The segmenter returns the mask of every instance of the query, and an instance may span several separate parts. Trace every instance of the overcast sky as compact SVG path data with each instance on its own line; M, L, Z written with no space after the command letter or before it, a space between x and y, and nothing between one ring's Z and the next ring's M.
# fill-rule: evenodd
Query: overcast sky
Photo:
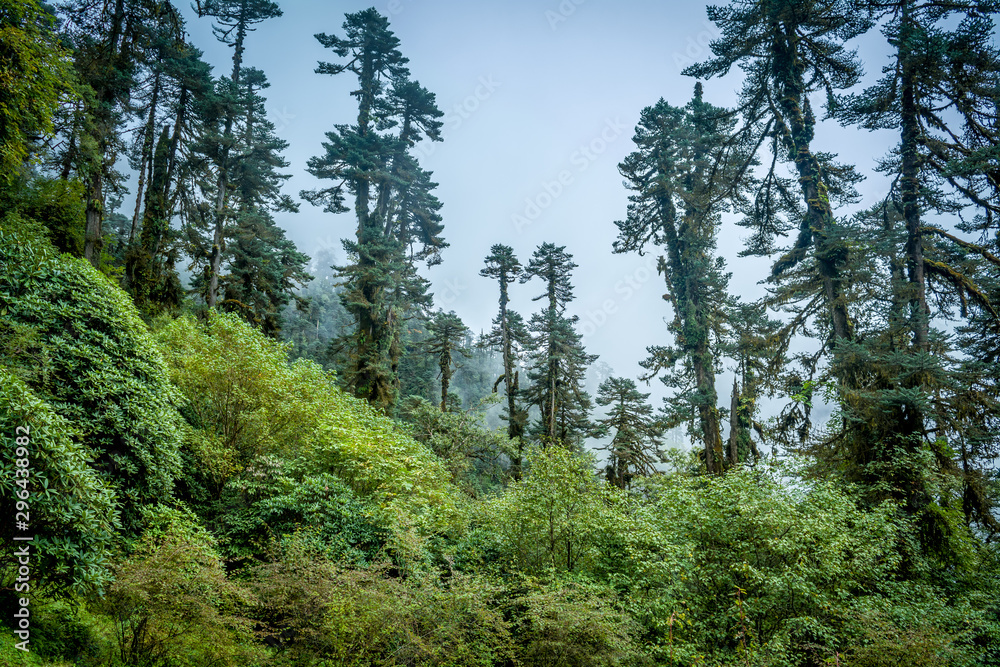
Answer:
M587 348L622 376L637 378L647 345L668 343L663 281L649 257L611 254L618 220L625 216L628 195L616 166L633 148L631 138L641 110L662 98L679 107L690 99L695 81L680 74L683 67L708 55L707 43L716 34L701 4L619 0L507 0L503 2L384 0L374 7L389 19L414 78L436 95L444 116L444 142L425 147L421 162L438 183L448 247L441 265L424 273L432 280L436 306L455 310L474 331L486 330L497 309L497 286L478 274L492 243L509 244L524 264L543 241L566 246L579 266L575 273L576 298L569 311L578 315ZM323 185L306 172L306 160L320 152L324 135L334 124L355 122L357 101L348 95L357 82L347 73L335 77L313 73L318 60L337 60L312 37L319 31L343 36L344 14L374 6L369 3L283 1L284 16L261 24L248 38L245 62L264 70L271 82L267 106L280 136L289 142L289 194ZM871 171L875 161L895 142L891 134L845 130L827 121L818 129L815 149L839 153L872 177L862 184L863 204L874 202L886 189L885 181ZM351 213L331 215L304 202L298 214L280 214L277 219L301 250L313 256L321 248L334 248L341 258L340 238L353 235L356 223ZM752 300L763 293L760 281L771 264L766 260L737 257L745 233L729 221L720 234L719 247L733 274L729 290ZM230 71L231 50L213 40L210 19L198 19L188 10L190 36L219 74ZM740 72L705 83L705 99L722 107L734 103ZM876 33L860 49L870 81L882 69L885 49ZM538 304L529 300L541 291L540 283L513 287L513 307L527 318ZM720 380L720 400L728 404L729 379ZM650 388L657 398L665 394L656 381Z

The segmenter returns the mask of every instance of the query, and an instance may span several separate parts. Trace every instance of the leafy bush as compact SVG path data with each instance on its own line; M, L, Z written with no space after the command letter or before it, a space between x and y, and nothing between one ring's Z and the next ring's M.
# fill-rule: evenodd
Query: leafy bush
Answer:
M502 465L502 457L516 452L516 447L502 429L490 429L485 425L486 411L500 400L492 394L468 411L457 410L442 412L438 406L419 396L409 396L405 402L404 411L407 421L411 424L413 436L418 442L425 444L440 457L447 467L453 482L470 496L479 497L501 488L506 475Z
M231 491L248 499L248 504L219 518L219 535L224 539L222 550L227 557L242 560L263 556L271 539L286 540L296 536L300 539L306 539L327 557L357 564L369 562L385 545L390 532L375 519L376 509L359 499L342 480L327 473L303 476L300 480L289 477L281 460L265 459L253 466L246 476L233 484Z
M43 605L33 617L31 631L31 650L48 658L72 660L76 667L97 667L104 664L108 649L107 643L99 633L100 630L90 616L80 605L64 601Z
M36 177L30 181L20 194L17 209L20 215L45 225L47 236L58 250L78 257L83 255L86 202L85 188L80 181L57 178Z
M94 467L118 490L128 526L136 519L135 505L166 499L180 464L178 450L180 443L179 418L175 406L178 396L170 384L159 351L127 295L85 261L58 255L36 226L9 215L0 224L0 362L21 378L55 413L67 419L94 456Z
M89 465L92 453L76 440L76 433L69 421L55 413L49 405L35 396L28 385L0 365L0 511L13 520L17 509L15 492L23 490L16 483L17 479L28 479L30 527L34 538L32 552L35 559L35 583L62 591L68 588L79 590L104 587L108 579L107 567L115 530L120 524L114 493ZM12 574L16 565L14 549L5 549L0 561L4 574L3 589L13 591ZM18 455L18 427L30 428L26 457ZM15 524L9 519L0 528L0 534L6 544L14 544ZM25 457L28 468L18 468L15 463ZM29 471L27 478L19 477L18 469Z
M376 522L395 527L397 553L416 553L422 549L423 536L446 530L458 521L457 494L441 461L425 446L413 440L400 425L336 387L333 376L314 363L303 359L289 364L286 349L234 315L210 313L205 324L188 317L173 320L159 332L173 379L188 401L184 411L194 431L190 437L200 469L206 471L217 499L227 483L243 473L252 474L251 465L270 455L288 460L288 476L296 482L331 473L345 482L358 497L377 508Z
M734 470L721 477L669 476L648 480L644 489L616 506L617 529L601 532L600 556L591 572L624 593L625 607L644 627L658 659L670 665L685 665L702 659L709 664L799 665L841 660L847 654L860 661L872 655L893 655L885 649L892 641L911 642L941 664L965 664L966 657L977 653L972 644L995 630L988 620L991 607L987 601L948 593L940 588L900 578L901 545L914 539L912 526L888 503L873 510L860 510L849 491L828 483L801 484L790 469ZM934 618L934 630L920 618Z
M123 664L156 667L171 665L243 665L252 655L249 626L236 612L251 601L245 592L227 579L212 537L199 525L195 516L187 509L156 506L143 512L148 525L131 556L116 567L114 583L99 608L113 623L117 654Z
M631 618L617 609L614 592L591 583L556 581L544 587L530 580L525 592L510 603L516 612L513 631L520 665L524 667L583 667L624 666L635 667L652 663L634 637L640 630Z
M383 569L343 570L301 541L284 545L274 561L257 569L256 587L263 606L271 643L282 647L280 664L357 666L472 667L502 664L513 658L509 633L500 612L490 603L496 590L482 581L455 575L444 585L435 577L388 578Z
M475 560L477 552L499 562L502 567L529 574L539 574L550 569L567 572L586 571L593 565L601 533L614 518L609 512L609 504L616 491L596 478L592 458L574 454L562 447L554 446L543 450L535 450L528 455L528 474L520 481L512 483L503 495L485 502L474 512L473 533L466 541L466 548L461 556L465 561Z

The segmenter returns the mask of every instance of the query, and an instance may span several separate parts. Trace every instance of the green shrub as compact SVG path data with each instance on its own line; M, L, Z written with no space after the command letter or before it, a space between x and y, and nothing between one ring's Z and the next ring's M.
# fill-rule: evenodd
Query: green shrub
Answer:
M42 606L33 617L31 632L31 649L41 656L52 659L62 659L72 661L76 667L98 667L104 664L109 647L90 616L80 605L66 601L61 601Z
M11 519L0 524L0 534L5 544L12 545L14 535L26 533L15 530L16 492L24 490L15 483L19 479L28 479L28 508L34 567L33 586L60 592L93 588L101 589L108 581L107 566L119 518L114 493L90 466L93 454L77 440L77 433L68 419L57 414L48 403L39 399L25 383L4 367L0 365L0 512ZM0 558L4 590L13 595L13 572L17 565L13 548L6 548ZM17 468L19 427L30 429L25 468ZM20 477L17 470L28 470L28 478Z
M331 474L344 481L357 497L376 509L375 523L393 527L393 550L405 558L419 558L427 535L446 531L459 522L458 495L441 460L425 446L413 440L400 425L374 410L365 402L345 394L335 384L333 376L311 361L288 362L286 348L231 314L209 313L206 323L185 317L172 321L158 332L173 380L187 399L183 410L191 427L189 438L193 458L212 498L219 501L227 484L253 486L254 465L262 465L267 456L286 460L287 477L296 482Z
M21 378L55 413L65 418L94 456L93 466L118 490L127 526L134 524L137 506L167 498L180 464L178 449L180 445L179 416L174 405L179 397L171 386L159 351L127 295L85 261L58 254L36 226L7 215L0 224L0 362Z
M289 478L281 460L265 459L251 469L245 477L233 483L231 492L249 499L246 506L236 509L235 502L230 505L234 509L219 518L219 534L223 541L222 550L225 556L241 561L263 556L271 539L285 540L295 535L308 540L327 557L357 564L369 562L385 545L390 532L375 518L376 510L362 500L341 480L327 473L305 476L299 479Z
M143 511L147 527L132 554L115 568L115 582L97 607L112 623L116 654L125 665L141 665L145 667L166 667L176 665L243 665L254 655L250 629L239 613L251 602L245 591L227 579L213 539L189 510L179 507L153 506Z
M528 473L521 481L512 483L505 493L480 505L474 513L473 534L465 543L466 548L461 556L464 561L472 562L485 555L503 570L539 574L550 569L565 572L588 571L594 563L601 534L615 518L609 504L617 492L595 476L593 458L573 454L564 448L554 446L543 450L538 449L528 454Z
M339 667L405 665L416 667L474 667L507 664L514 657L507 626L493 601L497 589L480 580L454 575L445 583L435 576L412 577L405 579L387 577L384 568L345 571L301 541L284 544L274 561L257 569L255 583L271 642L281 647L282 665L335 665Z
M530 580L526 592L511 601L510 607L517 612L513 625L519 663L524 667L600 667L623 666L636 667L653 664L635 638L639 631L636 623L627 615L616 609L616 597L613 591L592 583L557 581L543 587Z

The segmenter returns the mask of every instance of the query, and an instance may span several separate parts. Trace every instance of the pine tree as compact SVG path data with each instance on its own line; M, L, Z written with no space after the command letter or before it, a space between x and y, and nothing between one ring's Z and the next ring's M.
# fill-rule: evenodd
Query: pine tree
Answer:
M659 459L659 448L663 431L662 425L653 415L653 407L647 402L650 394L639 392L634 381L626 378L610 377L600 384L596 400L598 405L610 407L607 416L596 421L595 437L605 437L615 430L611 442L601 448L609 452L608 463L605 469L607 481L623 489L630 487L634 477L652 475L655 471L655 464Z
M447 413L450 400L449 387L454 370L455 354L466 357L471 356L466 343L466 339L469 331L462 321L453 311L447 312L440 311L433 316L427 325L428 337L424 344L424 349L429 353L437 357L440 375L441 393L440 410Z
M84 242L84 256L95 266L101 265L107 192L117 195L121 192L123 175L114 168L125 147L121 137L121 130L128 116L130 96L135 86L137 73L144 58L142 33L149 5L141 0L106 0L94 3L79 0L62 6L62 10L69 19L62 38L73 53L74 66L82 88L81 107L67 131L66 146L58 160L62 163L61 174L66 180L74 169L86 187L86 204Z
M263 72L254 68L245 68L243 73L245 110L241 115L243 135L238 159L231 170L231 181L234 186L232 197L235 210L234 242L229 250L228 273L222 282L223 298L219 307L238 313L270 335L276 336L282 325L281 312L293 297L294 290L312 280L305 268L309 258L300 252L275 223L269 211L297 211L297 207L288 196L281 193L281 184L289 177L276 171L289 165L280 154L289 144L275 136L273 123L265 117L264 100L257 92L269 86Z
M872 503L891 496L919 521L927 548L948 551L954 520L938 508L951 506L954 500L940 496L935 479L959 475L963 482L963 504L967 521L983 521L991 512L986 496L979 492L985 460L977 455L991 451L977 442L973 456L968 433L977 431L978 416L968 422L957 415L979 414L991 401L983 383L982 366L972 360L960 360L948 340L932 326L935 313L927 293L937 293L938 314L947 318L950 303L967 313L971 301L982 331L1000 332L1000 320L988 294L989 276L1000 264L989 261L990 250L927 221L932 214L943 221L958 213L958 229L980 233L989 228L998 209L998 185L988 165L996 160L998 139L997 82L1000 75L1000 54L993 43L995 3L973 1L934 5L902 0L869 6L894 52L881 80L861 93L838 98L835 110L841 122L871 129L891 129L900 133L897 147L878 167L893 177L891 190L881 203L857 218L859 233L869 236L888 296L883 327L869 331L837 366L860 380L843 401L848 426L827 458L843 460L842 470L851 481L862 483ZM947 452L950 446L961 453L957 458Z
M545 282L545 292L532 300L545 300L545 309L533 315L528 328L533 335L532 344L534 348L527 373L530 384L525 393L526 401L539 409L539 419L532 429L532 433L546 445L558 443L571 448L579 448L592 428L589 418L592 402L584 387L587 368L598 356L585 353L580 335L575 329L578 316L567 317L565 313L566 306L574 297L570 278L572 270L577 267L564 247L544 242L533 254L520 279L523 284L536 277Z
M734 300L727 308L729 334L723 345L724 355L734 361L734 382L730 398L730 429L726 450L726 464L731 467L744 462L757 460L762 456L751 432L756 432L762 441L765 435L764 425L757 420L760 397L773 395L778 386L780 369L786 367L785 340L781 334L782 322L768 317L764 303L741 303Z
M208 2L199 7L202 14L217 18L214 28L217 38L234 48L232 75L218 80L214 96L203 108L203 132L194 151L200 158L199 190L204 200L195 202L188 233L195 265L202 265L202 274L193 282L203 293L208 306L235 312L274 337L282 327L282 312L293 296L295 289L311 280L304 266L309 262L275 223L272 212L297 212L297 204L280 189L289 176L278 171L289 166L281 154L289 144L275 135L274 125L266 116L263 92L269 85L262 70L244 65L245 39L254 24L282 15L275 3L253 1L240 3Z
M519 371L514 367L520 365L520 358L524 349L528 348L529 334L519 313L509 310L509 285L514 283L522 274L523 268L509 246L498 244L492 246L490 254L484 261L486 266L480 272L481 276L497 280L499 287L499 311L493 322L493 328L483 341L486 346L501 353L504 372L493 385L494 394L500 382L504 382L506 405L506 420L508 424L508 437L517 443L518 451L511 463L512 475L515 480L520 479L523 455L523 437L528 413L518 404L518 389Z
M725 333L728 274L724 273L724 260L714 255L720 218L740 179L739 167L750 159L731 147L731 135L735 122L724 111L703 101L700 82L690 103L684 108L673 107L663 100L643 110L634 140L637 148L619 167L628 187L636 193L630 196L627 219L616 223L620 233L614 245L615 252L645 252L649 246L662 246L664 254L659 258L658 269L664 275L668 290L664 297L672 307L673 317L668 326L674 337L674 346L649 346L650 357L641 363L650 372L647 379L662 373L662 382L681 391L667 406L667 423L671 427L687 421L692 413L697 414L697 430L709 474L723 471L723 449L715 378L719 361L715 350Z
M183 199L189 177L186 154L196 135L195 121L199 107L212 92L210 68L202 59L202 52L183 41L183 24L179 24L172 30L154 32L155 56L149 66L152 84L146 121L136 139L138 154L135 158L139 168L135 209L129 230L122 283L140 309L150 315L179 305L183 291L174 266L181 256L181 236L171 225L179 201ZM157 125L163 125L158 139L153 138Z
M343 242L351 262L338 270L345 283L344 304L357 323L350 341L343 341L350 355L344 379L357 395L387 411L394 409L400 388L399 368L405 343L403 333L404 321L430 305L426 281L416 273L415 261L437 262L444 243L441 237L440 203L432 193L436 185L408 151L421 139L440 140L440 115L432 94L408 78L407 59L398 51L399 41L388 28L388 20L371 9L348 15L344 24L345 38L320 33L316 38L346 62L342 64L320 62L316 72L334 75L349 72L358 77L358 113L355 125L338 125L327 136L323 155L309 159L309 171L319 178L335 180L335 186L301 194L305 198L333 213L346 212L345 192L353 196L357 227L355 238Z
M838 203L855 200L852 184L859 179L851 168L834 163L832 155L818 152L813 146L816 121L809 95L822 91L831 100L836 92L856 84L862 70L854 52L848 51L843 43L867 30L871 21L849 0L827 2L791 0L767 0L755 3L734 3L725 7L709 6L709 18L719 27L722 36L710 44L714 58L683 70L685 74L702 78L725 74L737 63L746 73L736 113L742 117L741 141L750 146L769 145L773 158L762 180L756 186L743 223L755 231L748 252L770 255L776 235L784 235L796 221L800 230L795 242L773 266L772 276L782 276L811 256L813 264L805 269L816 276L834 341L852 339L852 321L848 311L840 269L847 259L847 244L838 232L832 210ZM796 202L793 183L776 170L785 160L794 164L800 195ZM783 299L812 298L789 289ZM754 153L750 153L742 164L749 167Z
M209 16L214 18L213 32L219 41L233 48L232 69L229 78L221 77L216 86L217 106L211 123L207 124L208 134L203 140L202 151L211 161L215 172L214 189L207 188L206 193L214 196L210 219L211 238L207 248L201 248L197 251L204 256L205 299L209 308L215 308L219 297L219 282L226 249L226 240L230 236L234 209L228 201L234 184L234 172L242 162L233 153L239 141L236 125L248 102L242 79L246 37L256 24L282 15L279 5L269 0L200 0L196 5L199 17Z

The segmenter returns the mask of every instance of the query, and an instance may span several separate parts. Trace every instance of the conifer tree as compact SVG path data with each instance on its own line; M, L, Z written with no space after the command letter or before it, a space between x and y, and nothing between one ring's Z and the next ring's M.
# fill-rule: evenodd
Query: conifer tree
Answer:
M270 0L199 0L197 7L199 17L209 16L214 18L213 32L218 40L233 49L231 74L228 79L224 77L219 80L216 89L218 107L214 111L213 122L208 125L209 133L204 139L202 149L214 168L214 189L207 187L206 192L214 197L209 223L211 236L207 248L200 249L200 253L207 255L204 259L205 299L209 308L215 308L219 297L219 281L234 211L229 201L234 181L233 171L242 163L233 153L239 141L236 124L247 103L243 91L243 62L247 35L257 23L281 16L282 12L278 5Z
M765 436L765 428L757 418L759 410L758 400L765 395L773 395L779 381L779 372L786 366L785 339L781 334L782 322L768 317L764 302L744 303L733 300L727 308L727 317L730 328L729 334L723 345L725 356L734 361L734 382L730 398L729 432L726 450L727 466L734 466L743 462L759 460L761 454L752 433L756 432L761 440Z
M345 193L353 196L357 225L355 239L343 241L351 262L339 270L345 284L344 304L357 323L350 340L343 342L350 356L344 379L357 395L386 410L392 411L399 393L399 366L404 345L403 321L430 304L426 281L416 273L415 261L437 262L445 244L441 237L440 201L431 193L436 185L408 151L421 139L440 140L440 112L431 93L408 79L407 59L398 51L399 41L389 29L388 20L373 9L347 15L344 25L345 38L319 33L316 38L345 62L319 64L316 72L334 75L349 72L358 78L356 124L335 126L324 144L324 154L309 159L309 171L317 177L336 181L330 188L301 193L304 198L332 213L346 212Z
M529 335L521 317L517 312L509 309L509 285L514 283L522 274L523 268L509 246L498 244L492 246L490 254L484 261L486 266L479 272L481 276L497 280L499 287L499 311L493 322L493 328L483 341L486 346L501 353L503 365L503 373L492 386L495 393L500 382L504 382L506 405L506 420L508 424L508 438L518 443L518 451L511 463L513 478L520 479L521 473L524 430L527 418L526 412L518 403L519 362L522 352L527 346Z
M307 283L312 277L304 270L309 258L300 252L275 223L270 211L297 211L297 205L280 191L281 185L289 176L276 171L289 165L279 154L289 144L275 135L273 123L265 117L264 100L257 92L269 86L264 73L254 68L244 68L243 77L244 84L243 99L245 110L241 115L242 131L239 159L234 162L231 174L235 223L234 242L229 251L228 274L222 282L223 297L219 307L236 312L272 336L276 335L282 324L281 312L293 297L296 288Z
M459 317L452 311L447 312L440 311L431 318L427 325L429 337L424 344L426 351L437 357L441 384L441 397L440 408L442 412L448 412L450 382L454 372L455 354L466 357L471 356L466 343L467 336L470 332Z
M61 174L65 180L74 170L84 183L86 191L86 206L83 256L95 266L101 265L107 193L121 194L123 175L114 168L125 147L121 137L121 130L129 114L129 101L144 54L143 26L149 18L149 4L141 0L109 0L93 3L76 0L61 6L68 19L62 38L73 54L74 65L82 87L81 110L67 130L66 145L58 159L62 164Z
M598 356L585 353L580 335L575 329L578 316L568 317L565 313L566 306L573 298L573 289L570 279L572 270L577 267L564 247L544 242L534 252L520 279L523 284L536 277L545 283L545 291L532 300L544 300L545 308L532 316L528 329L533 335L532 344L535 350L531 355L528 371L530 385L525 394L526 400L539 409L539 419L532 431L545 445L558 444L573 448L580 447L592 428L589 417L593 402L584 387L587 368Z
M948 551L953 521L938 507L952 505L952 499L939 496L934 479L961 473L966 520L990 516L988 499L981 492L980 454L991 450L967 437L978 428L957 415L981 414L992 403L977 362L958 361L949 342L932 326L935 313L947 317L950 303L966 314L971 302L983 331L997 332L1000 322L985 285L1000 263L990 263L988 247L962 239L944 228L950 214L959 214L958 229L981 233L992 226L998 209L998 183L991 175L990 160L996 161L998 140L997 83L1000 78L1000 54L993 43L995 3L975 1L929 4L901 0L868 6L892 49L891 64L877 83L859 94L840 97L834 110L842 123L898 131L899 144L878 168L893 177L890 192L881 203L856 218L860 234L869 237L875 264L883 269L884 293L892 296L884 306L885 325L869 332L837 365L860 380L843 402L848 426L835 451L824 452L831 459L840 460L848 480L862 483L872 503L891 496L919 521L927 547ZM962 452L958 460L947 452L946 445ZM937 313L928 294L937 293ZM972 412L960 406L977 405Z
M798 225L796 241L773 266L772 276L782 276L811 256L812 262L805 270L816 275L833 341L850 340L853 334L840 270L847 258L847 244L839 234L833 214L834 206L856 198L852 185L859 179L852 168L834 163L832 154L820 152L813 145L816 119L809 96L820 91L832 99L836 92L855 85L862 71L856 55L843 44L868 29L871 21L849 0L822 2L815 0L766 0L755 3L736 3L708 8L709 19L717 24L722 35L711 43L713 58L688 68L683 73L701 78L722 75L738 64L745 74L738 107L733 111L744 120L739 134L743 143L750 146L769 146L773 158L764 176L755 187L743 224L754 230L747 252L755 254L772 254L775 237ZM796 200L793 182L777 170L785 161L793 163L800 196ZM785 291L784 300L809 298L792 288ZM742 164L750 166L755 155L751 151Z
M596 399L597 405L606 406L610 409L605 417L597 420L594 436L605 437L614 429L614 434L610 442L602 448L610 453L605 471L607 481L622 489L629 488L634 477L652 475L655 471L655 464L659 459L659 449L663 427L653 415L653 407L647 402L650 394L639 392L634 381L626 378L610 377L600 384Z
M275 135L275 126L267 117L262 92L270 85L262 70L244 65L245 39L256 23L282 15L275 3L253 1L240 3L206 2L199 11L218 20L213 28L218 38L234 48L232 77L218 80L214 97L203 106L202 134L194 151L200 161L200 173L195 176L203 199L195 202L189 217L188 236L195 264L203 268L193 283L203 292L207 305L235 312L273 336L281 329L283 310L297 288L311 279L305 269L308 258L299 252L274 221L272 212L297 212L297 204L280 189L289 176L278 171L289 166L281 154L289 144Z
M664 297L672 307L673 317L668 326L674 337L674 346L655 345L649 347L650 357L641 363L654 376L663 372L662 381L681 392L667 403L667 423L671 427L687 421L692 413L697 414L696 432L702 444L707 470L712 474L723 471L723 448L715 378L719 359L716 348L725 333L728 274L724 273L724 261L714 254L721 215L741 178L740 165L750 159L732 148L731 133L735 123L724 111L703 101L701 83L697 83L692 101L684 108L674 107L662 100L642 112L634 139L637 148L619 167L631 191L627 220L616 222L620 235L614 246L615 252L646 252L650 246L662 246L664 254L659 258L658 269L664 275L668 290Z
M180 302L182 290L175 266L181 255L181 235L170 226L179 200L183 199L189 177L186 153L196 137L198 109L212 93L212 83L209 66L202 60L201 51L184 42L181 22L173 32L161 30L154 33L155 56L149 66L152 83L146 120L136 137L138 176L135 208L129 231L122 283L141 310L153 315L165 308L176 307ZM153 136L158 125L162 126L158 139Z

